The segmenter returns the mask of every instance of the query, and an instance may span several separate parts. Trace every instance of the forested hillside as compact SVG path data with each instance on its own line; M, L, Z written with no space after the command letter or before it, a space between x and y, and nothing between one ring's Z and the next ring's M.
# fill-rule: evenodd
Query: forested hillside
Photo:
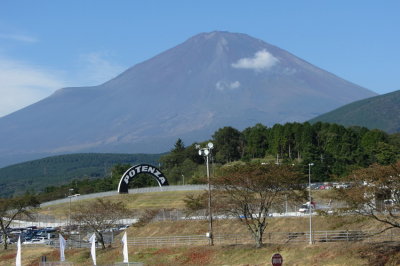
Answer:
M28 190L31 191L39 191L50 186L59 186L68 183L72 180L77 179L92 179L110 176L112 167L117 164L131 164L144 163L157 164L161 154L72 154L68 155L55 156L13 165L6 167L0 169L0 196L5 197L23 193Z
M352 126L356 125L360 126L364 126L371 129L377 128L385 131L386 132L393 133L400 132L400 91L395 91L393 92L350 103L332 111L319 116L309 121L309 122L314 123L318 121L332 123L336 123L347 126Z
M366 167L374 163L385 164L390 164L400 159L400 134L388 134L379 130L371 130L361 127L346 127L339 125L320 122L313 124L307 123L288 123L283 125L277 124L269 128L261 124L257 124L242 131L229 127L221 128L214 133L211 140L214 144L211 160L212 164L211 170L216 172L220 165L240 160L244 161L257 160L264 163L294 164L307 176L309 163L314 163L312 170L313 182L337 180L354 169ZM58 156L16 165L0 169L0 182L2 196L10 196L16 193L22 193L28 190L45 191L48 195L42 198L51 199L65 196L68 192L68 188L73 188L76 193L88 193L113 190L117 187L120 177L130 165L140 163L149 163L159 166L168 179L170 185L205 182L203 178L206 173L203 156L199 156L194 143L187 147L179 138L169 153L162 155L143 155L83 154ZM140 187L151 185L151 178L142 177L131 186ZM208 141L200 143L200 147L205 147Z
M372 130L362 127L346 127L339 125L320 122L313 124L307 123L288 123L283 125L277 124L270 128L259 123L242 131L229 127L223 127L213 134L214 151L213 161L217 164L223 164L238 160L247 161L257 159L265 162L276 163L288 163L298 165L302 172L307 173L309 163L314 163L313 170L313 181L325 181L338 179L356 168L365 167L374 163L387 164L395 162L400 156L400 134L394 134L390 135L380 130ZM196 177L197 169L189 166L197 164L203 160L198 154L194 145L185 148L179 139L173 150L169 154L162 157L161 161L165 171L171 183L181 181L181 174Z

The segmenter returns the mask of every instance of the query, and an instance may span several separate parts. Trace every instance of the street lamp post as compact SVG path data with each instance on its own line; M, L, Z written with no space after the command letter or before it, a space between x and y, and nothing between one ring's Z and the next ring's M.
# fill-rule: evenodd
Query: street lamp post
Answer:
M313 164L315 163L310 163L308 164L309 168L309 227L310 233L309 240L309 244L313 244L312 238L313 240L312 233L312 208L311 191L311 166L315 165Z
M71 188L69 190L69 196L68 194L69 200L69 211L68 224L70 228L71 225L71 205L72 193L74 190L75 189Z
M209 159L210 154L211 156L211 151L213 148L213 143L209 142L205 148L200 148L200 145L196 145L196 148L199 149L199 154L200 156L204 156L206 159L207 176L208 186L208 202L209 222L209 231L208 235L209 239L209 245L213 247L213 222L211 204L211 191L210 178Z

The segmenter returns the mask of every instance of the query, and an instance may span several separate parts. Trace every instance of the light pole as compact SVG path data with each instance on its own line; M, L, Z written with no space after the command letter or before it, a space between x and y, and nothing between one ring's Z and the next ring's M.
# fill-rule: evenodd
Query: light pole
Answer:
M68 194L69 200L69 211L68 224L70 228L71 226L71 203L72 193L74 190L75 189L71 188L69 190L69 196Z
M315 165L313 164L315 163L310 163L308 164L309 168L309 225L310 235L309 244L313 244L312 237L312 209L311 192L311 166Z
M208 202L209 222L209 231L208 235L209 239L209 245L213 247L213 223L212 219L211 200L211 193L210 176L209 161L209 157L211 154L211 150L214 148L213 143L209 142L205 148L200 148L200 145L196 145L196 149L199 149L199 154L200 156L204 156L206 159L207 176L208 186Z

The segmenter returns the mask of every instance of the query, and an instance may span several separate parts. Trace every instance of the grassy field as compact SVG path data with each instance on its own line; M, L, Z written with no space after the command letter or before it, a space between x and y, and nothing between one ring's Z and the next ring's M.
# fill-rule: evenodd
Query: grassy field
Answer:
M182 220L180 221L163 221L150 223L142 227L137 227L133 226L128 229L128 234L133 237L162 236L195 235L204 235L208 230L208 221L188 220ZM377 231L381 229L381 225L374 221L356 217L347 216L343 217L331 216L326 216L322 217L313 217L313 229L316 231L339 230L370 230ZM309 220L305 217L288 217L284 218L272 218L268 220L266 232L307 232L309 229ZM237 220L235 219L230 219L228 220L214 220L213 227L215 234L248 234L247 227Z
M119 201L124 202L129 209L135 210L158 209L185 209L184 198L189 194L195 194L195 195L205 192L203 191L168 191L166 192L157 192L138 194L126 194L104 197L106 199L113 201ZM63 203L45 207L45 208L37 210L40 214L45 214L54 216L58 218L62 218L66 219L68 217L69 203ZM71 206L73 207L78 204L83 204L86 202L94 201L96 199L77 200L80 198L74 198L71 202Z
M281 253L284 259L284 265L400 265L400 243L392 242L373 243L351 242L341 242L339 243L318 243L312 246L306 243L281 245L275 244L269 244L257 249L252 244L204 246L156 247L129 247L129 255L130 261L142 262L146 265L271 265L271 256L275 253ZM203 235L208 231L208 221L183 220L181 221L168 221L152 222L140 227L132 226L127 229L128 239L135 237L164 236ZM196 192L166 192L112 196L110 199L123 201L132 209L184 209L183 200L188 193L202 193L201 190ZM313 218L314 231L333 230L382 230L382 225L372 220L360 217L348 216L317 216ZM308 230L308 217L269 218L266 232L303 232ZM41 257L46 255L49 261L57 261L59 257L58 250L47 247L40 247L22 246L23 265L38 265ZM111 265L115 262L122 262L122 249L118 234L113 245L105 250L97 250L97 265ZM214 234L248 234L246 227L237 220L214 220ZM67 260L77 265L92 265L89 249L67 249L66 254ZM15 265L15 246L12 250L0 251L0 265ZM44 208L41 212L53 215L64 216L69 204L60 204ZM316 195L320 201L326 200L326 195ZM90 200L80 201L72 202L72 204L84 203Z
M142 262L146 265L270 265L271 256L278 252L284 257L285 265L400 265L400 244L395 242L373 243L351 242L342 242L338 243L318 243L312 246L306 243L278 245L269 244L259 249L254 248L254 245L218 245L211 247L205 245L190 247L186 246L174 247L169 246L161 247L129 247L129 253L130 261ZM153 222L141 227L132 226L127 230L128 238L151 236L175 236L204 234L208 227L207 221L163 221L161 222ZM342 217L332 216L314 217L314 227L318 230L377 230L382 226L371 220L346 216ZM308 227L308 218L270 218L266 232L287 231L306 231ZM22 251L23 265L38 265L41 256L47 256L49 261L57 261L59 257L58 250L47 247L36 248L24 245ZM103 250L97 250L97 259L98 265L112 265L112 263L122 261L122 249L120 241L121 233L116 238L113 246ZM215 234L240 234L247 233L246 227L237 220L216 220L214 226ZM67 260L78 265L91 265L90 250L86 249L67 249L66 254ZM14 265L16 249L6 251L0 251L0 265Z
M104 197L106 199L113 201L119 201L124 202L129 209L141 210L150 209L184 209L185 205L184 200L187 194L191 194L198 195L205 192L203 191L168 191L164 192L158 192L135 194L126 194ZM69 204L69 203L56 204L51 206L47 206L38 210L39 213L44 214L51 215L61 219L66 219L68 216ZM317 203L328 203L331 191L313 191L313 196ZM79 198L73 198L70 205L73 207L78 204L82 204L95 200L93 199L79 200ZM308 201L304 198L304 202Z
M208 247L210 246L180 247L148 248L129 247L129 260L133 262L141 262L147 265L271 265L271 256L276 253L280 253L283 257L285 265L350 265L354 266L361 265L400 265L400 249L398 243L380 243L376 244L350 243L324 243L326 244L306 245L299 244L293 245L268 245L262 248L256 249L251 245L231 245ZM23 265L31 266L38 265L40 260L41 256L46 256L49 261L59 261L59 255L58 250L47 247L40 248L26 247L22 248ZM122 262L122 248L118 243L117 246L111 247L104 250L97 250L97 265L111 265L115 262ZM89 249L70 249L66 251L67 261L72 262L76 265L92 265ZM14 265L16 250L0 251L0 265Z

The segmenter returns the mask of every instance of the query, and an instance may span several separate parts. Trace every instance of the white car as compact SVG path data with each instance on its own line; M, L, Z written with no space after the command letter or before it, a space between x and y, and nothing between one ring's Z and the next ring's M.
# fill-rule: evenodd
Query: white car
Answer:
M298 211L301 213L309 213L310 209L310 205L311 205L311 211L313 211L315 208L315 203L313 202L309 203L311 202L307 202L305 204L301 205L301 206Z
M38 237L40 238L35 238L28 241L25 241L21 244L49 244L49 240L44 237Z

